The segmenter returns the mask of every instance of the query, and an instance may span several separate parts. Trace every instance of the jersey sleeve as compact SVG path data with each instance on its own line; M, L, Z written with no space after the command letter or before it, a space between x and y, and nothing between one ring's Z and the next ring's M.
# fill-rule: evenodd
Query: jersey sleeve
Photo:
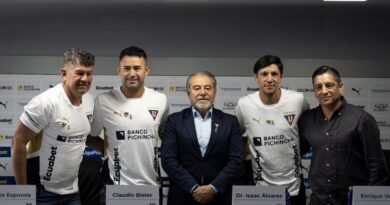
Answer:
M304 95L302 93L302 99L303 97L302 104L302 113L310 109L309 105Z
M94 103L93 118L92 122L90 135L95 137L100 135L103 128L103 122L104 118L102 113L102 109L100 101L100 96L96 97Z
M165 126L165 123L169 114L169 104L167 99L165 96L165 107L164 112L162 116L160 125L159 126L158 133L161 138L162 134L162 133Z
M241 99L239 99L236 107L235 114L238 120L240 126L241 132L242 134L243 132L243 137L247 137L246 131L244 123L244 121L241 110Z
M32 130L33 132L38 133L49 124L52 113L51 112L50 101L46 99L45 99L40 95L35 97L24 107L24 112L22 113L20 117L20 121L26 126Z

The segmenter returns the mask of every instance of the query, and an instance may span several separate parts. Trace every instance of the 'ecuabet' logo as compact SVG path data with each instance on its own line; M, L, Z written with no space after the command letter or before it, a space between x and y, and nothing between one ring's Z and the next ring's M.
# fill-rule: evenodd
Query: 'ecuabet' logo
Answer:
M11 148L9 147L0 147L0 157L5 157L3 158L7 157L11 157Z

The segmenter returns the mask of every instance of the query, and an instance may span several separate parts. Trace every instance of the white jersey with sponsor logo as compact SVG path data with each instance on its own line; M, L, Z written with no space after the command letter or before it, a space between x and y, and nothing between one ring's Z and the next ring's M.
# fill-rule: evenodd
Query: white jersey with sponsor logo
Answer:
M297 123L298 119L302 112L308 109L308 104L303 95L297 92L284 89L281 89L281 97L278 103L271 105L264 105L260 99L259 92L252 93L239 99L236 110L236 114L245 136L249 137L249 150L251 155L252 167L256 184L272 186L277 185L286 187L293 197L299 193L301 169L300 164L299 139L299 135Z
M145 92L141 98L126 98L121 91L119 87L100 95L95 99L94 120L92 126L91 136L98 136L103 129L108 143L107 153L108 157L108 165L110 172L110 176L116 185L158 185L159 177L158 144L159 130L167 115L167 102L165 94L160 93L145 87Z
M47 191L59 194L69 194L78 192L78 172L85 146L86 138L90 131L93 111L93 96L87 93L82 98L82 104L78 106L72 105L63 88L62 84L59 84L54 87L46 91L35 97L24 107L24 111L20 118L21 122L35 132L38 133L42 131L42 142L38 151L39 157L39 173L41 183Z

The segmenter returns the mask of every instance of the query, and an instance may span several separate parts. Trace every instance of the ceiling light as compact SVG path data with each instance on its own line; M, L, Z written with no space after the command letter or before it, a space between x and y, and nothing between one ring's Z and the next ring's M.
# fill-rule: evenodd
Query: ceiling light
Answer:
M325 2L364 2L368 0L366 0L322 0Z

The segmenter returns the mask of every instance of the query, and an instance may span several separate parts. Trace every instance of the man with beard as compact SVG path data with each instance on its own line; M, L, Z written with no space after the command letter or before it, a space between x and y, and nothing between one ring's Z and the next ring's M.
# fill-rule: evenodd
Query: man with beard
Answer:
M170 179L170 185L168 197L168 205L212 204L219 205L231 204L231 191L232 185L242 168L243 156L242 138L237 118L229 114L224 113L217 109L213 108L216 91L216 79L212 74L206 71L192 73L188 78L186 83L187 91L192 107L183 110L183 111L172 114L168 117L162 138L162 164Z
M64 53L64 66L60 69L60 73L62 82L54 87L49 89L35 97L25 106L15 133L12 143L12 157L14 170L15 174L16 184L37 184L37 204L49 204L76 205L80 204L80 199L77 174L81 163L87 137L91 127L93 107L93 97L87 93L92 82L92 76L94 69L95 60L93 55L83 50L77 49L70 49ZM27 166L26 157L28 154L29 162ZM27 149L25 145L30 142Z
M150 69L147 63L147 56L144 50L135 46L131 46L121 51L119 58L120 62L117 71L122 80L121 86L96 97L95 101L94 118L90 135L100 140L99 135L103 130L106 143L106 150L108 157L108 163L109 175L107 184L124 185L151 185L160 186L160 173L158 159L158 149L159 131L160 131L167 113L168 113L166 96L152 89L145 87L144 83L145 77L149 74ZM103 150L103 140L100 143L100 150Z

